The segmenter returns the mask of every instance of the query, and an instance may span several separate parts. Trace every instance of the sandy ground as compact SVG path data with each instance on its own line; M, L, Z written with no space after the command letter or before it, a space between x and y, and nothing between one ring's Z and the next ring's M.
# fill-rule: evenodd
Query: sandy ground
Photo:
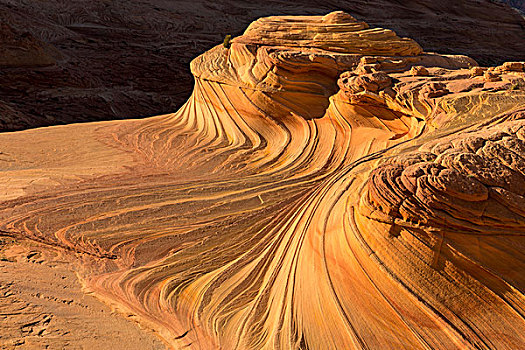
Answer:
M140 328L138 324L113 311L94 297L83 292L75 273L70 270L70 264L57 260L58 254L29 241L16 240L10 237L0 236L0 349L66 349L70 350L83 349L147 349L158 350L167 348L155 335Z

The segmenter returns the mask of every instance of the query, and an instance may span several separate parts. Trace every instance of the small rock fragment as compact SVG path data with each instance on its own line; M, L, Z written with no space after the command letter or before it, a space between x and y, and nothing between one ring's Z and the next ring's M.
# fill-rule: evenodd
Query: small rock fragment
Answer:
M410 74L414 76L428 76L429 74L429 73L428 69L423 66L413 66L410 70Z

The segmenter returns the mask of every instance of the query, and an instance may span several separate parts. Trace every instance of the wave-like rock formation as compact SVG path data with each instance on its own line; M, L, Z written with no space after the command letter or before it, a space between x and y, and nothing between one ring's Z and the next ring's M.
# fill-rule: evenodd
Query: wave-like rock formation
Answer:
M86 288L117 308L134 315L160 335L173 349L516 349L525 347L524 249L525 245L525 75L523 62L510 62L498 67L482 68L467 56L448 56L425 53L415 41L400 37L390 30L371 28L346 13L338 12L324 16L263 18L253 23L242 36L208 51L191 62L196 85L188 102L176 113L147 119L60 126L0 135L0 230L15 237L25 237L70 253Z
M173 112L183 105L190 95L193 87L193 78L188 68L191 60L223 41L226 35L239 36L249 23L260 17L270 15L325 14L335 10L345 10L375 26L393 29L402 36L413 38L427 51L468 55L484 65L496 65L508 61L525 61L525 19L516 11L501 2L492 0L397 0L332 0L328 1L306 0L272 0L271 4L249 0L223 0L218 3L207 0L129 0L124 3L104 0L44 0L36 1L0 0L0 105L25 115L22 119L0 109L0 131L11 131L53 125L104 120L139 118ZM13 35L17 40L2 40ZM367 38L373 40L370 32Z

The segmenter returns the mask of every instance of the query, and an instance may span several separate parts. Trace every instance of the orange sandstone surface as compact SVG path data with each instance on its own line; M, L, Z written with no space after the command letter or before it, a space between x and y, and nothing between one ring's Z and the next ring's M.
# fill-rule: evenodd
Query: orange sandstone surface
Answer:
M146 119L76 124L0 134L0 228L3 236L36 243L43 252L53 251L76 272L86 291L133 318L159 336L170 349L514 349L525 348L525 63L512 61L497 67L483 68L467 56L428 54L413 40L399 37L391 30L371 27L340 11L323 16L288 16L260 18L228 45L219 45L192 61L195 88L188 102L176 113ZM130 348L121 342L110 348Z

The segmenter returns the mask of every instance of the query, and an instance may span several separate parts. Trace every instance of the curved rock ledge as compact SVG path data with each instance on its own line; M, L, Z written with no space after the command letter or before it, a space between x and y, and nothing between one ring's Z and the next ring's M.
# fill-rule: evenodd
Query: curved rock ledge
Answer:
M174 349L514 349L525 347L524 255L524 138L525 74L520 63L485 69L466 56L443 56L422 52L418 45L387 30L370 28L339 11L323 17L272 17L255 21L242 37L234 38L229 48L219 45L191 62L196 84L192 96L177 113L145 119L61 126L0 135L0 229L14 236L23 236L64 251L78 262L75 266L87 290L151 327ZM485 71L499 79L485 79Z

